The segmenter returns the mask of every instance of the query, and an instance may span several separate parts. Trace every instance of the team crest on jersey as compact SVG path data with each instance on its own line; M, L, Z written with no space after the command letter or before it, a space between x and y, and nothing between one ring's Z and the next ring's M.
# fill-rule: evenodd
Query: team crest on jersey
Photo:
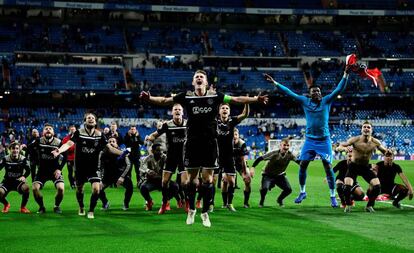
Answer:
M189 161L190 160L186 159L184 161L184 166L188 166L189 165Z
M192 104L196 102L194 100L189 100L191 101L188 103Z
M211 98L210 97L207 101L208 104L211 105L214 103L213 99Z

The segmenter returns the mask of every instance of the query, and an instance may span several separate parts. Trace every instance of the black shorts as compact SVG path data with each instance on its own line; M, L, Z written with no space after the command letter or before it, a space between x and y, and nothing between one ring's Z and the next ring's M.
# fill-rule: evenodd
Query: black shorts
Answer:
M198 169L201 167L214 169L218 167L217 162L218 152L217 141L214 137L210 140L202 139L189 139L185 142L184 147L184 166L188 169Z
M283 190L291 190L291 187L289 182L286 176L286 173L282 173L281 175L275 176L269 176L265 174L262 175L261 188L262 189L268 189L269 191L276 186L277 186Z
M231 157L220 159L219 160L219 166L222 172L223 172L229 175L236 175L236 170L233 158L230 156Z
M18 181L17 179L15 180L3 180L0 184L0 188L2 188L5 192L6 194L11 191L16 191L21 194L23 192L21 187L26 183L24 182Z
M354 181L354 182L351 189L351 193L352 193L359 187L361 186L359 185L358 181Z
M99 175L98 177L97 170L91 170L90 167L84 166L85 167L77 166L75 162L75 166L74 171L75 171L74 175L76 184L78 186L82 185L87 182L92 183L90 184L97 182L101 182L101 179Z
M340 170L340 171L336 177L335 180L341 180L343 183L347 172L347 170Z
M235 166L235 170L241 175L243 175L243 167L241 163L236 163ZM247 164L246 167L247 169Z
M105 185L111 185L115 183L116 183L120 176L121 175L117 176L119 175L115 173L104 173L104 176L102 178L102 183Z
M180 174L184 172L185 172L184 164L182 155L179 155L167 154L166 166L164 170L165 171L173 174L176 170L178 167L178 173Z
M391 184L381 184L381 194L386 194L393 195L393 192L395 188L395 186L397 186L397 184L393 183L395 184L389 185Z
M162 186L161 182L156 182L146 181L138 185L138 187L140 190L141 192L141 188L145 187L146 188L147 188L149 192L156 190L162 191L160 190L162 190ZM171 180L170 182L172 182Z
M39 183L40 185L40 189L42 189L43 188L45 183L50 180L51 181L55 184L55 188L57 183L64 183L64 179L62 173L59 178L56 179L53 172L48 171L39 169L37 174L36 175L34 180L33 183Z
M120 178L122 174L110 174L108 175L106 174L105 173L102 179L102 182L105 186L109 186L117 183L118 179ZM129 175L128 177L128 175L124 177L124 183L127 179L130 180L131 180Z
M356 181L357 176L362 176L366 182L370 183L371 180L377 177L373 171L371 170L371 166L370 164L364 165L359 165L352 162L351 162L348 167L348 170L345 177L349 177Z

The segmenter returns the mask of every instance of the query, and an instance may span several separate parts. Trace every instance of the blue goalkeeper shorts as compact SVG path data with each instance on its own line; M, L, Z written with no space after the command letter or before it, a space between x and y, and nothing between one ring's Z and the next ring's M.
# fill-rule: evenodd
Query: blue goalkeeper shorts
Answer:
M315 159L316 155L320 156L322 160L324 160L332 164L332 146L331 139L328 137L317 139L306 137L304 144L301 151L300 158L298 159L305 161L312 161Z

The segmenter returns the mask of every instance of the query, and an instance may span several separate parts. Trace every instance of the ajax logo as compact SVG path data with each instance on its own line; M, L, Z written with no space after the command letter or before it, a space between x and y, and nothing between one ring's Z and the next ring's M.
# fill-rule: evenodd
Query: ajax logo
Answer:
M208 113L212 111L212 108L210 107L193 107L192 110L193 114L204 114Z

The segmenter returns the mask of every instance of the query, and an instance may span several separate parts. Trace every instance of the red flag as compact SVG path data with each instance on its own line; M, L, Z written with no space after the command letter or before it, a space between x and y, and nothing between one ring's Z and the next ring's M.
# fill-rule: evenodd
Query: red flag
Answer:
M381 72L378 68L370 69L368 69L366 65L362 64L360 64L359 69L357 73L362 77L366 79L370 79L374 84L377 88L378 86L380 90L383 94L385 90L385 81Z
M369 79L373 82L376 87L379 87L380 91L383 92L385 91L385 84L386 86L385 80L381 72L378 68L370 69L368 69L366 65L357 63L357 58L355 54L351 54L346 57L346 66L351 65L351 66L350 70L356 73L363 78L368 79Z

